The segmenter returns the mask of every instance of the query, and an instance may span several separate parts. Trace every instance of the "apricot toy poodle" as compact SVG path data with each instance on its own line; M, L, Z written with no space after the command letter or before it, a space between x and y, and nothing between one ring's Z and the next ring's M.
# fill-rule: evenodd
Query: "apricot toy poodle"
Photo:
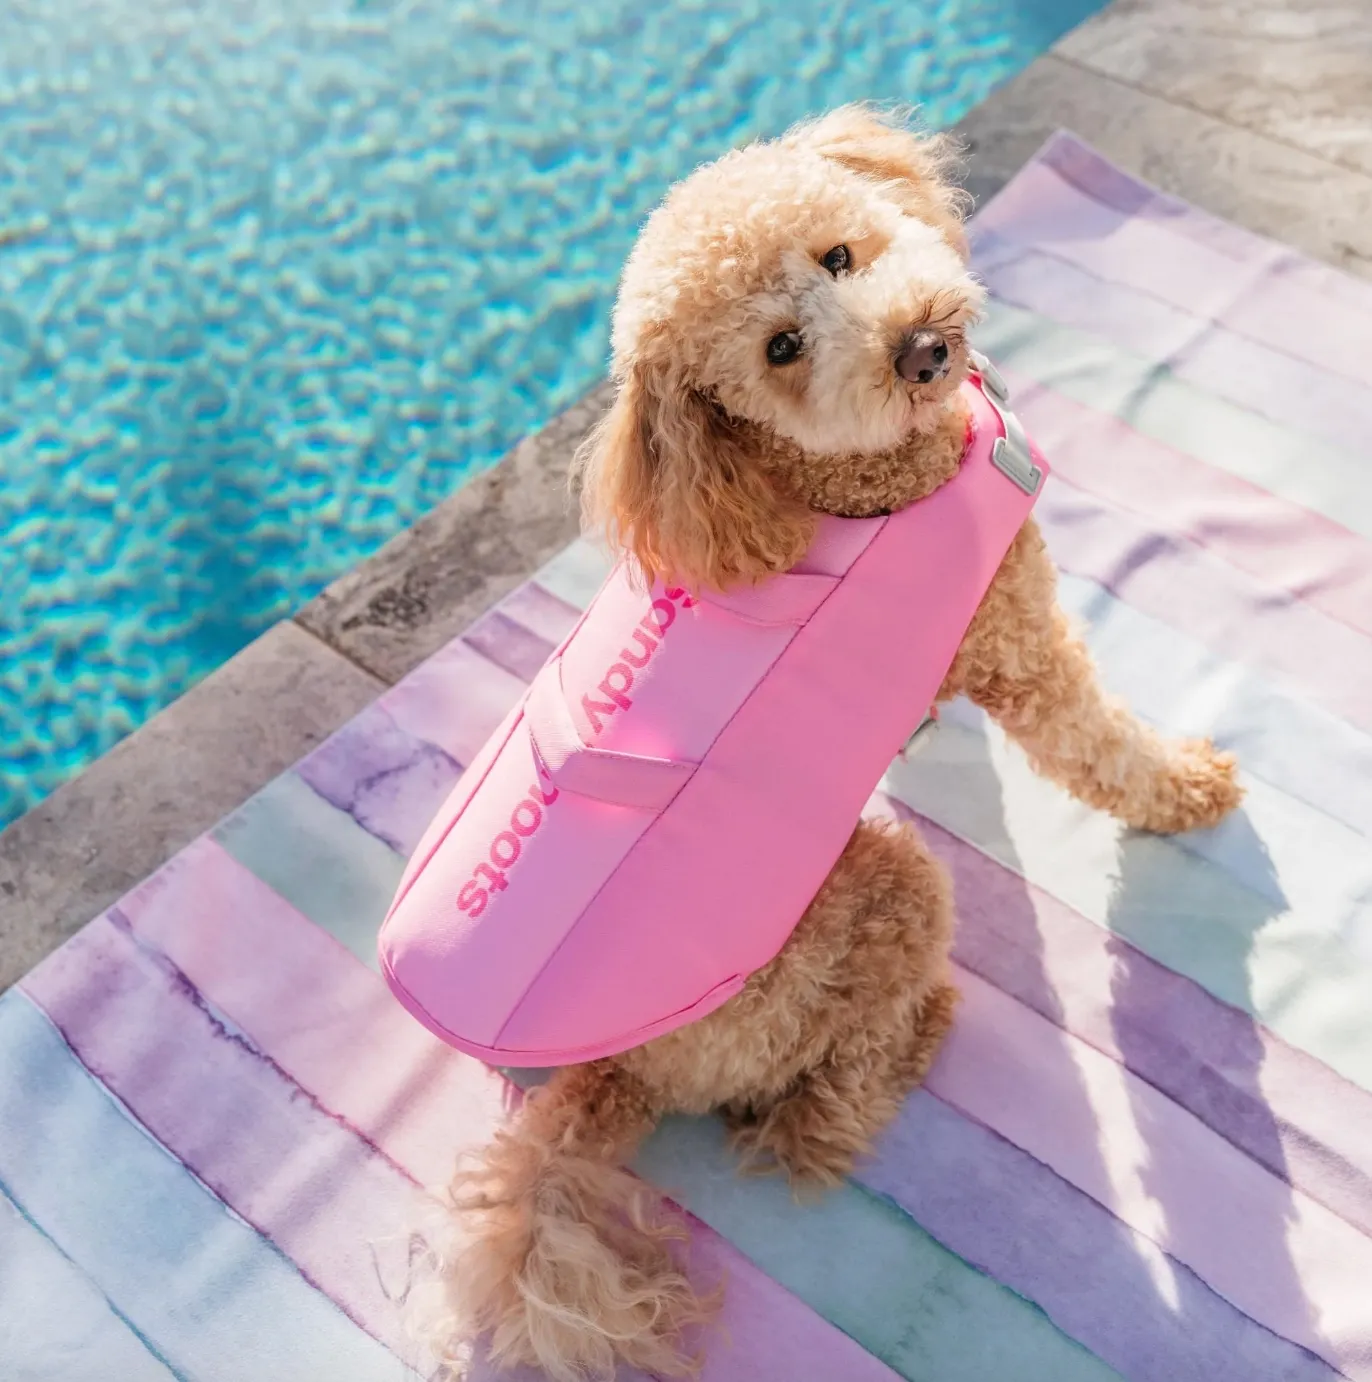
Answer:
M846 107L774 140L733 151L678 183L648 221L626 265L613 321L616 403L577 459L586 521L654 577L697 589L751 583L792 567L808 549L819 513L861 517L897 510L927 495L957 471L966 440L967 335L985 295L968 268L961 193L948 181L949 146L866 107ZM664 1114L720 1112L747 1160L818 1188L837 1184L926 1073L954 1016L948 961L954 909L948 875L911 826L863 820L780 954L712 1015L619 1056L557 1071L452 1185L453 1246L437 1254L443 1350L478 1335L497 1364L535 1364L558 1382L611 1375L620 1362L660 1375L686 1372L714 1299L697 1293L682 1262L680 1218L624 1165ZM1055 571L1032 519L1019 532L963 641L939 698L965 695L988 712L1047 779L1137 829L1169 833L1216 824L1239 800L1234 761L1205 741L1168 742L1103 691L1090 655L1055 601Z

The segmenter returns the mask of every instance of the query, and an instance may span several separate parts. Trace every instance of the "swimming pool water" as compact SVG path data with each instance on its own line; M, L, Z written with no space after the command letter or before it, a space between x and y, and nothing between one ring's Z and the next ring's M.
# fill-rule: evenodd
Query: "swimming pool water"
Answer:
M1094 8L1099 0L804 0L646 4L641 0L507 0L8 0L0 10L0 825L12 818L586 389L603 370L615 277L640 220L669 183L703 158L848 99L919 100L929 123L947 125Z

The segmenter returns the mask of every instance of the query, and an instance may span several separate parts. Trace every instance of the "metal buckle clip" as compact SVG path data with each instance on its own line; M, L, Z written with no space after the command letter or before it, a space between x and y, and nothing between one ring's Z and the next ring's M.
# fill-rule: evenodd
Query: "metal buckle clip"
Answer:
M1009 408L1009 391L1003 379L987 357L976 351L969 351L970 363L981 379L984 395L1000 419L1005 434L994 442L991 455L992 464L1024 493L1032 497L1037 493L1043 477L1041 468L1034 463L1027 435L1015 414Z

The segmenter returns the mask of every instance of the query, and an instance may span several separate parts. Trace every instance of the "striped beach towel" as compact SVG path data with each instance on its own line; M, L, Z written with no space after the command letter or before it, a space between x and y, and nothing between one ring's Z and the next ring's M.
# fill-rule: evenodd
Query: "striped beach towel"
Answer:
M850 1182L817 1204L798 1206L780 1181L736 1178L717 1121L674 1119L650 1141L637 1168L691 1211L699 1262L729 1274L724 1324L704 1371L710 1382L1323 1382L1372 1382L1372 412L1372 289L1147 189L1061 134L976 218L974 251L994 301L977 343L1002 366L1021 416L1056 468L1036 512L1109 684L1168 732L1211 735L1241 756L1248 793L1243 812L1214 832L1167 840L1131 834L1040 781L978 712L954 706L924 751L885 777L869 809L916 821L957 881L959 1022L933 1072ZM485 1141L509 1098L502 1076L433 1042L386 994L374 968L373 938L409 850L458 775L594 589L602 560L580 543L0 997L0 1378L70 1382L376 1382L427 1370L400 1329L418 1188L445 1181L457 1151Z

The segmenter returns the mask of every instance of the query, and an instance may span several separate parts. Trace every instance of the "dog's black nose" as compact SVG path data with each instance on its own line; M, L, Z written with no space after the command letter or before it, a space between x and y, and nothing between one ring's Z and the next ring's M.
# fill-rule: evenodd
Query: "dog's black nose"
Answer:
M936 331L924 330L916 333L905 342L896 357L895 366L897 373L908 382L928 384L947 373L949 352L946 341Z

